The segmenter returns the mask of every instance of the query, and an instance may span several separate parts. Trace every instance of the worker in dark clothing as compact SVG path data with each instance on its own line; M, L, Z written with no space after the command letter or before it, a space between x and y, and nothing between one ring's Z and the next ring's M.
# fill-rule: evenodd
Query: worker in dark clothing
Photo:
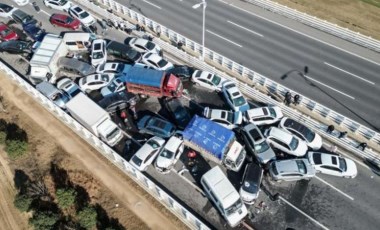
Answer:
M329 125L327 128L326 132L329 134L330 134L334 131L335 127L333 125Z
M363 152L367 146L367 143L363 142L361 143L357 146L357 148L362 150Z

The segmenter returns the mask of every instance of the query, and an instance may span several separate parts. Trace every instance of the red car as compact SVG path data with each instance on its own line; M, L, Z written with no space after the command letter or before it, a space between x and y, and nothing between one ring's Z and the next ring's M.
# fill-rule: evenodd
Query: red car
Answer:
M77 30L80 26L81 25L80 21L69 16L64 14L53 14L50 18L50 23L54 25L62 27L67 28L74 30Z
M2 23L0 23L0 40L3 41L17 40L19 37L16 32L15 32L9 28L6 24Z

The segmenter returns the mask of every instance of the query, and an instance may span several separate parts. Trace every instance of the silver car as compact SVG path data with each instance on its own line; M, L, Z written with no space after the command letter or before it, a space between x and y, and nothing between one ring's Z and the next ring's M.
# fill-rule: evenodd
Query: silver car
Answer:
M239 130L246 146L247 151L253 156L255 156L258 161L262 164L265 164L271 160L274 160L276 156L273 150L266 140L259 128L254 124L248 124L241 129Z
M305 179L310 179L315 176L315 172L316 173L314 168L307 159L290 159L288 160L281 160L272 162L269 169L270 174L273 180L278 181L295 181Z

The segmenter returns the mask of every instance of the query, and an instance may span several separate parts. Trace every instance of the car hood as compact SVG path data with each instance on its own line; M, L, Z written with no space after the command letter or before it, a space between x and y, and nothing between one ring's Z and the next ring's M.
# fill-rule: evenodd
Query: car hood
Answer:
M350 159L345 158L347 166L347 171L344 173L348 176L356 177L357 173L357 168L355 162Z
M169 159L165 157L159 156L158 156L156 160L156 163L157 167L163 168L167 168L171 166L173 164L174 160L175 159Z
M314 150L319 150L322 146L323 143L322 140L321 136L316 133L315 134L315 138L311 141L313 142L308 143L308 146Z
M303 156L305 155L308 149L307 143L302 140L298 139L299 141L298 147L292 152L293 154L294 155L298 157Z
M255 193L250 193L246 191L241 187L239 192L241 197L244 202L249 203L253 202L258 197L259 193L260 190L259 190Z
M261 163L265 164L271 160L275 159L276 156L274 152L270 147L269 149L263 152L258 154L258 158L260 162Z

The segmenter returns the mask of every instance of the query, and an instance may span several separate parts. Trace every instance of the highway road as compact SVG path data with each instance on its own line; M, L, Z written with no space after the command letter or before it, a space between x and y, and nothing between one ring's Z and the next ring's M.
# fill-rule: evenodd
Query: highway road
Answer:
M326 106L362 124L380 131L380 109L379 105L380 85L380 54L362 48L280 16L256 7L243 1L233 0L207 0L205 46L221 54ZM201 0L116 0L130 8L201 44L202 32L202 6L195 10L191 8ZM310 70L304 79L293 70L303 71L306 65Z
M269 207L267 211L257 214L256 205L248 207L255 216L245 222L257 229L285 229L289 227L296 229L361 229L376 230L380 226L379 209L380 199L380 178L374 174L358 161L358 176L354 179L345 179L328 176L320 175L309 182L302 181L289 183L285 182L277 183L265 179L264 185L271 194L280 193L280 201L270 201L264 190L260 194L260 199L265 201ZM176 172L165 175L160 174L151 166L147 172L149 177L162 186L169 192L182 201L184 205L197 212L199 216L203 218L218 229L224 229L225 222L208 200L194 188L200 184L192 183L194 178L186 174L187 182ZM225 108L223 100L216 94L202 90L186 83L185 87L199 104ZM41 6L43 10L37 14L29 5L21 8L35 16L37 20L41 21L46 31L58 34L61 30L50 25L47 20L54 11ZM139 109L147 109L165 116L158 101L152 98L140 105ZM26 71L25 64L22 69L14 60L19 58L15 55L2 55L11 65L22 73ZM106 36L122 42L127 34L110 29ZM238 186L240 174L227 173L231 181ZM182 169L183 163L179 162L176 166L176 171ZM10 4L9 0L3 2ZM202 174L199 172L198 178Z

